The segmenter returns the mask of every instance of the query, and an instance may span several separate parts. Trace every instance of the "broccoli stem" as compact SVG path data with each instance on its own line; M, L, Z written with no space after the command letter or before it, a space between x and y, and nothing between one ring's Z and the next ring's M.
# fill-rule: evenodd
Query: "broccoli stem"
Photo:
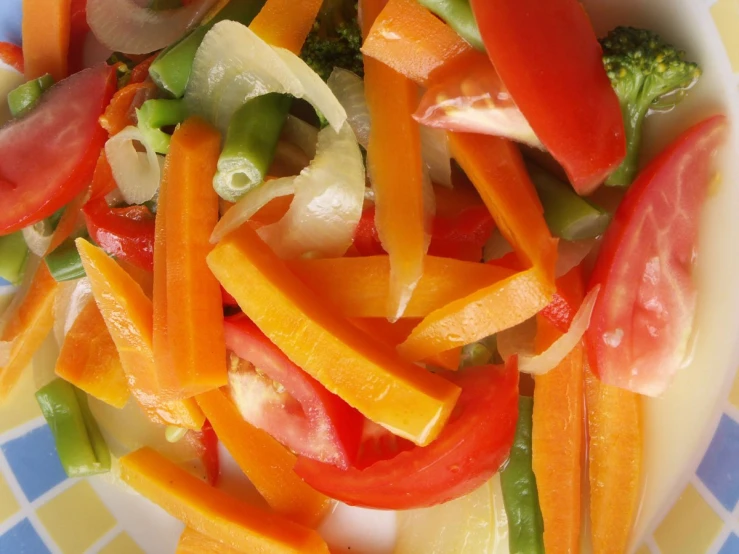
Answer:
M136 109L138 127L147 139L152 148L159 154L167 154L170 146L171 136L163 131L162 127L177 125L185 120L188 114L187 110L182 99L152 99L145 102L140 109Z
M193 61L199 47L208 31L217 23L224 20L231 20L247 25L255 18L267 0L231 0L225 7L208 22L194 30L178 42L164 50L151 65L149 74L160 89L169 93L175 98L181 98L184 94L191 74Z
M583 240L593 238L603 234L610 221L610 217L608 213L576 194L573 189L546 171L528 162L527 167L530 176L537 190L544 209L544 216L548 226L555 236L571 241Z
M471 8L469 0L418 0L419 3L438 16L457 32L458 34L477 50L484 52L485 48L478 26Z
M230 122L223 150L218 162L218 170L214 179L214 187L219 196L225 200L235 202L250 190L262 183L273 160L279 138L293 99L285 94L271 93L250 100L234 113Z
M626 142L626 155L624 159L617 169L606 179L605 184L608 186L629 187L636 176L638 170L641 150L643 122L648 112L648 106L642 106L636 103L625 103L621 102L621 108L623 117Z
M21 117L31 111L40 99L43 93L47 90L54 84L54 80L51 75L47 74L43 76L25 83L10 92L7 97L8 105L12 115L15 118Z

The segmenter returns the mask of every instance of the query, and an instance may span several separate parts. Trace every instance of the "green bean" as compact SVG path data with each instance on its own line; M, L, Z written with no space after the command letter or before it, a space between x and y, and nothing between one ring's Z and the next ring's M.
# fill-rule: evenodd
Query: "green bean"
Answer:
M604 233L610 221L610 214L604 210L581 197L568 185L538 166L527 162L527 169L536 188L543 206L545 219L551 231L555 236L572 241L594 238Z
M70 237L61 244L53 251L45 256L44 260L53 278L58 282L68 281L80 278L85 276L85 271L78 251L74 242L76 237ZM87 238L86 232L82 235Z
M159 88L179 99L184 95L190 76L195 55L202 41L207 33L218 21L231 20L248 25L260 11L266 0L231 0L216 16L207 23L197 28L178 42L161 52L152 64L149 70L150 75Z
M170 146L171 136L163 131L161 127L174 126L186 120L188 114L183 99L152 99L145 102L140 109L136 110L139 131L148 139L148 143L157 153L167 154Z
M543 520L539 503L536 481L532 465L532 426L533 398L522 396L519 399L519 414L515 437L507 466L501 473L501 483L505 508L508 517L510 554L544 554L543 533Z
M21 230L9 235L0 236L0 278L12 284L16 284L21 280L24 270L29 251L24 239Z
M218 170L214 179L214 189L225 200L235 202L251 189L262 183L273 160L279 137L292 101L290 96L277 93L270 93L250 100L234 113L230 122L223 150L218 162Z
M485 47L479 29L470 5L470 0L418 0L420 4L435 14L443 20L476 49L485 52Z
M110 470L111 464L110 452L89 408L86 394L62 379L56 379L36 392L36 398L43 415L51 429L62 466L69 477L82 477L106 472Z
M54 83L54 79L48 74L27 82L13 90L8 94L7 99L9 108L13 117L18 118L23 116L30 112L40 99L43 93L51 87Z

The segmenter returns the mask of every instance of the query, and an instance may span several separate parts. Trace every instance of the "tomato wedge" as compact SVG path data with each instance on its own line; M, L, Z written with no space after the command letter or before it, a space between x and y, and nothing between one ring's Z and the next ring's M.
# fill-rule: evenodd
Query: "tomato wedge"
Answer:
M577 0L472 0L471 5L489 57L515 102L543 144L564 167L577 191L582 194L591 193L624 158L626 151L624 126L618 99L602 64L602 51L585 10Z
M328 391L319 383L291 361L243 313L226 319L224 328L227 349L245 363L232 364L229 377L232 397L245 419L251 424L268 432L277 440L298 454L336 467L347 468L355 459L358 452L364 418L341 399Z
M45 94L38 106L25 117L11 122L0 130L0 202L4 208L0 211L0 235L8 234L48 217L75 197L89 184L101 149L108 134L98 125L98 117L102 114L116 87L115 69L103 64L76 74L54 86Z
M514 436L518 410L518 374L514 356L505 367L486 366L470 369L450 378L463 389L454 414L437 439L427 446L402 451L391 459L379 461L363 469L353 468L343 470L300 457L294 469L306 482L317 490L348 504L380 509L409 509L430 506L449 501L471 492L491 478L507 459Z
M664 392L684 359L691 333L696 301L696 288L691 276L695 256L701 208L713 178L713 158L727 135L728 122L724 116L714 116L690 128L646 167L628 191L606 234L589 286L601 285L586 338L590 362L599 378L605 383L650 396L657 396Z

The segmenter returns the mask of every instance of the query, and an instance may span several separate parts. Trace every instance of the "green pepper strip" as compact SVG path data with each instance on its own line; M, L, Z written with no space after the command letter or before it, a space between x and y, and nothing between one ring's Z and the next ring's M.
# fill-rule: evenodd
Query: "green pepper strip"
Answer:
M479 29L470 5L470 0L418 0L420 4L435 14L444 21L451 27L464 39L477 50L484 52L485 49Z
M260 11L266 0L231 0L216 16L207 23L197 28L178 42L161 52L152 64L149 70L150 75L159 88L167 92L176 98L180 98L184 95L190 76L195 55L202 41L209 30L219 21L230 20L248 25Z
M173 126L183 122L187 117L188 113L183 100L152 99L145 102L140 109L136 110L139 129L147 139L149 145L159 154L167 154L172 136L162 131L162 127Z
M0 236L0 278L12 284L16 284L21 280L24 270L29 250L26 244L21 231L18 231L9 235Z
M544 554L543 533L543 520L539 503L536 481L532 466L532 426L533 398L522 396L519 399L519 414L515 437L507 466L501 473L501 483L505 508L508 517L510 550L513 553Z
M87 233L82 233L67 239L63 242L52 252L45 256L44 260L53 278L58 282L68 281L80 278L86 275L79 253L74 242L75 239L81 236L89 240Z
M610 214L581 197L570 187L545 170L528 162L527 168L544 208L544 216L549 228L555 236L572 241L594 238L604 233L610 221Z
M111 467L111 456L104 439L89 409L86 394L62 379L56 379L36 392L36 398L43 415L51 429L62 466L69 477L82 477L107 472Z
M278 140L293 99L287 95L276 93L271 93L248 100L231 118L223 150L218 162L218 170L214 179L214 187L219 196L228 201L235 202L247 192L262 183L273 160Z
M54 79L48 74L27 82L11 91L7 97L8 105L12 115L15 118L21 117L31 111L31 110L41 98L42 94L54 84Z

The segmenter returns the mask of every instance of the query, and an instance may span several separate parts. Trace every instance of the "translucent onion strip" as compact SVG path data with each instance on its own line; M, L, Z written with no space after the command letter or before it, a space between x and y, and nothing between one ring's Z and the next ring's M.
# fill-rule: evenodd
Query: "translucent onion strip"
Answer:
M141 204L152 199L158 191L161 174L160 162L156 153L148 144L144 136L137 127L129 126L106 141L105 150L113 175L123 199L129 204ZM142 145L146 152L139 152L136 148L136 144Z
M450 153L446 131L424 126L420 126L420 132L422 152L422 156L428 170L429 177L433 183L451 188L452 186L451 153Z
M43 257L46 253L51 242L53 230L47 218L35 224L22 229L23 237L30 251L37 256Z
M146 54L166 47L178 40L191 28L195 26L215 3L217 0L194 0L182 8L158 11L144 7L134 0L87 0L87 20L92 32L101 44L112 50L130 54Z
M61 347L65 337L80 313L85 306L92 298L92 292L89 280L87 277L73 281L64 282L60 284L60 288L55 301L54 310L55 321L54 322L54 335L58 345Z

